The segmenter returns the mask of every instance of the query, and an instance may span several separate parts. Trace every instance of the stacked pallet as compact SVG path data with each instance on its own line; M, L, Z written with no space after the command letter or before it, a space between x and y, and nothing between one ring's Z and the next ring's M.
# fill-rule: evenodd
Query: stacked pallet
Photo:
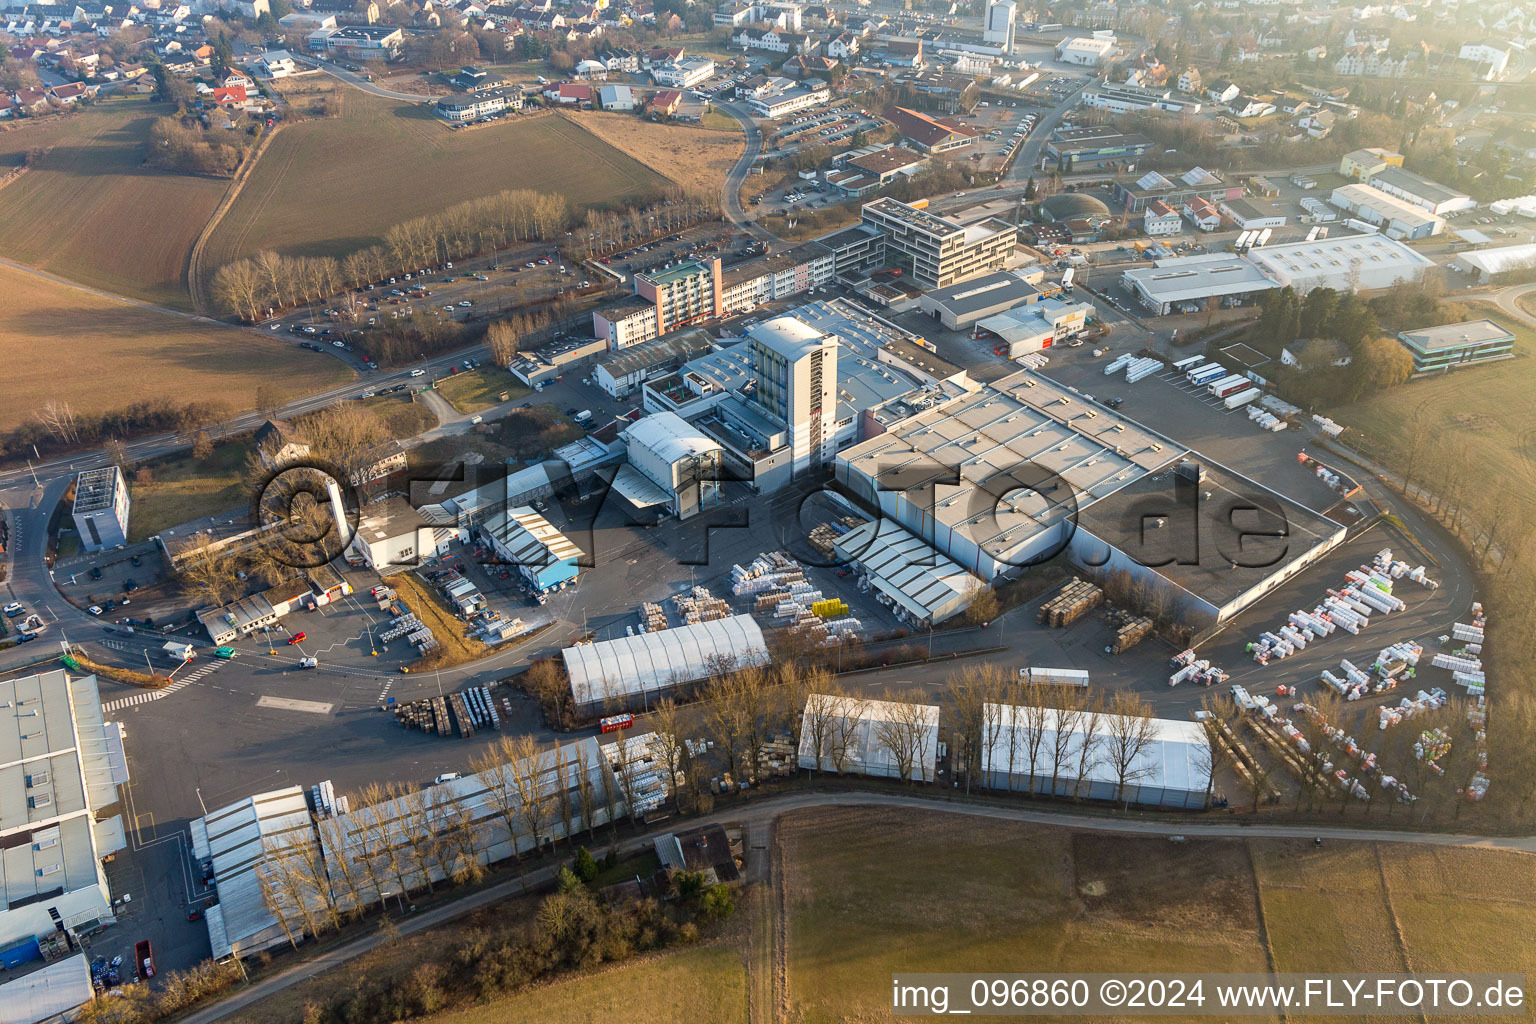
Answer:
M640 614L643 632L655 632L664 630L668 628L668 623L666 615L661 605L649 602L643 602Z
M1110 624L1117 630L1115 638L1110 647L1111 653L1116 654L1124 653L1151 635L1153 628L1153 619L1143 616L1136 616L1122 609L1117 609L1110 615Z
M462 693L455 693L448 696L447 701L457 723L460 734L465 738L472 738L477 730Z
M797 753L791 736L786 733L772 738L760 745L756 755L756 776L759 781L768 778L790 776L797 766Z
M709 590L702 586L695 586L686 594L673 598L684 624L693 624L727 618L733 613L725 600L713 596Z
M1103 602L1103 590L1093 584L1075 577L1042 606L1037 614L1037 622L1059 628L1068 626Z
M816 551L829 559L834 558L834 546L839 534L830 524L822 523L814 527L808 535L809 542Z

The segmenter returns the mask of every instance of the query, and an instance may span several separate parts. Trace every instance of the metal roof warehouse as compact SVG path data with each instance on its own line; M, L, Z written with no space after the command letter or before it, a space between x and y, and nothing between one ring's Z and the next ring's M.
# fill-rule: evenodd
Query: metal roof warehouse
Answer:
M851 562L868 575L872 586L892 600L900 613L923 625L937 624L965 610L974 594L984 585L980 580L893 521L882 517L855 528L835 541L835 550L839 558Z
M1252 263L1235 253L1212 253L1154 261L1152 266L1128 270L1123 275L1123 281L1145 307L1159 315L1177 311L1180 304L1192 304L1203 307L1207 299L1215 298L1227 304L1241 304L1264 292L1279 287Z

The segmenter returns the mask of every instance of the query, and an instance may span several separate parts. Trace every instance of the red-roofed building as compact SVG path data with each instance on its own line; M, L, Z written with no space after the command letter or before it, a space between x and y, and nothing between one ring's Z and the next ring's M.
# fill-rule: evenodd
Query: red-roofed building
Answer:
M1183 209L1184 215L1201 231L1213 231L1221 226L1221 215L1214 205L1202 197L1196 196L1186 202Z
M593 88L589 85L577 83L561 83L548 86L543 90L543 95L553 102L564 105L594 104L595 96Z
M650 109L655 112L671 116L676 111L682 102L683 94L678 90L662 90L654 94L650 103Z
M895 107L887 116L904 138L920 151L931 155L950 151L971 145L978 134L973 128L955 119L944 117L936 118L921 112L905 108Z
M215 104L223 106L244 106L248 100L246 88L242 85L215 87L212 92L212 99Z

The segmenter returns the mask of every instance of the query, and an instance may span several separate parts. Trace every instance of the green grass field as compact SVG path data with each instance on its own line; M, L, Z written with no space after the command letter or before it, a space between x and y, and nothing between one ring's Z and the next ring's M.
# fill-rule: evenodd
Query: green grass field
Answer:
M152 479L141 483L129 471L132 506L130 520L130 541L135 542L146 539L166 528L207 516L248 507L250 501L249 484L245 477L246 459L255 447L249 434L216 445L210 459L198 461L188 452L144 464Z
M499 404L503 400L500 396L505 393L508 400L520 399L531 391L505 370L489 367L484 367L471 371L464 371L438 380L437 391L460 413L473 413Z
M274 138L240 196L209 241L205 266L210 274L223 264L268 248L291 254L339 256L374 243L394 224L504 189L528 189L563 194L576 207L617 205L654 196L667 184L663 177L559 116L530 117L473 132L451 132L422 105L394 102L355 92L347 94L344 116L292 125Z
M157 171L143 167L149 127L154 117L170 113L170 107L141 98L113 99L71 115L24 122L0 134L0 175L24 163L29 152L37 154L35 165L0 190L0 253L9 258L97 288L176 308L191 308L183 277L191 245L226 191L230 181Z
M30 418L48 397L68 400L77 413L99 413L150 398L224 403L234 410L249 409L261 384L277 386L284 400L350 380L351 372L339 361L254 332L204 322L107 298L0 266L0 353L7 358L7 371L0 383L0 429L9 429Z
M1409 435L1408 422L1415 416L1426 417L1429 437L1450 441L1445 450L1477 467L1479 474L1498 480L1530 508L1536 508L1536 421L1530 414L1530 395L1536 386L1536 331L1486 302L1467 302L1470 317L1492 319L1515 335L1515 359L1457 370L1445 375L1419 380L1329 413L1334 419L1360 433L1365 451L1389 465L1403 466L1408 459L1404 444Z

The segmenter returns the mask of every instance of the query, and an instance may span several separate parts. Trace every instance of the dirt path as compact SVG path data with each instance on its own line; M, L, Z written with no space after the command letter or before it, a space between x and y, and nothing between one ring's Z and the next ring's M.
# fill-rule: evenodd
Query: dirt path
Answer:
M186 271L186 284L195 309L200 313L206 313L210 306L204 291L203 255L206 244L240 195L271 141L286 125L280 122L266 132L248 158L242 165L220 203L200 232L189 253Z

